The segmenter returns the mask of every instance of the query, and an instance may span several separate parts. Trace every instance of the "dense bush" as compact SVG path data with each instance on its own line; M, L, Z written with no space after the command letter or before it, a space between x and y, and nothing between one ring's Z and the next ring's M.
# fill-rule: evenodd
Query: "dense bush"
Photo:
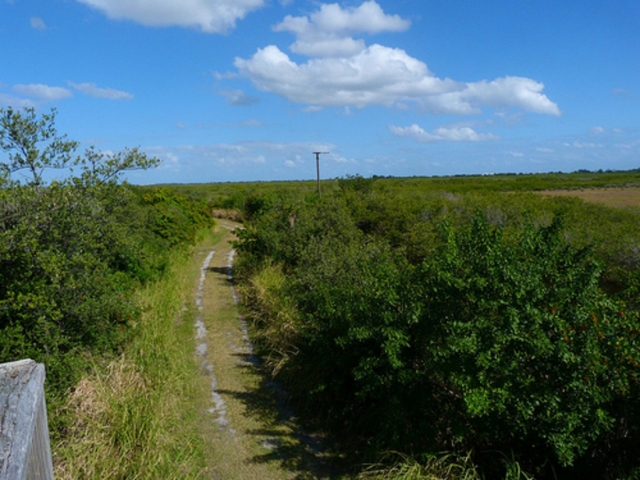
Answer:
M483 217L478 216L470 228L457 235L448 230L446 245L420 266L417 280L422 306L421 318L411 335L419 350L412 362L424 365L426 382L414 381L427 387L418 396L429 395L449 414L437 430L449 432L450 441L469 447L516 451L521 459L524 455L555 458L562 466L572 465L577 458L594 448L599 438L613 426L616 413L611 408L612 402L638 390L638 316L604 294L598 287L600 269L588 250L576 250L561 239L562 223L557 219L548 227L534 227L528 222L510 245L501 238L501 229L490 229Z
M127 339L131 328L138 318L139 310L132 297L135 287L162 274L169 248L193 242L196 230L213 222L202 205L165 193L161 199L141 196L117 180L125 170L153 167L158 161L134 149L107 156L91 148L83 156L73 157L77 144L57 134L54 123L55 112L38 116L33 109L18 111L0 109L0 145L7 158L0 158L2 169L0 188L0 363L29 357L45 364L47 369L47 391L49 402L53 407L97 354L115 353ZM46 181L47 170L59 168L58 180ZM70 175L69 167L80 168L79 174ZM12 178L17 175L24 178L19 182ZM172 225L165 225L168 216Z
M388 449L419 455L449 450L464 454L470 450L491 478L509 457L538 475L622 475L638 467L639 421L638 412L639 317L632 279L621 287L628 304L602 290L604 261L639 240L638 236L590 247L589 240L605 238L607 232L595 231L587 238L579 221L591 215L581 202L534 199L530 196L499 198L429 196L409 202L360 184L357 178L342 182L339 194L304 200L279 199L260 212L239 236L240 268L248 282L245 293L259 348L289 392L298 409L334 433L345 448L374 455ZM598 210L600 225L608 225L608 219ZM625 269L632 278L638 270Z
M212 218L209 206L203 200L191 200L187 196L176 193L169 188L154 187L150 188L137 189L141 204L147 216L145 224L145 228L165 243L164 248L170 248L181 245L189 245L195 242L198 232L204 227L212 225Z

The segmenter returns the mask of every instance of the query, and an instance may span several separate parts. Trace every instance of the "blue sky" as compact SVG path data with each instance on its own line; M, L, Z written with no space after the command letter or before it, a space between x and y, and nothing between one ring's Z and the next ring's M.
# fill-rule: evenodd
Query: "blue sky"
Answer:
M409 176L640 168L640 2L636 0L376 0L329 3L305 0L0 0L0 107L33 106L43 112L57 108L57 130L82 143L109 152L137 146L164 161L154 171L130 173L132 183L204 182L315 179L315 150L328 151L321 159L323 179L353 174Z

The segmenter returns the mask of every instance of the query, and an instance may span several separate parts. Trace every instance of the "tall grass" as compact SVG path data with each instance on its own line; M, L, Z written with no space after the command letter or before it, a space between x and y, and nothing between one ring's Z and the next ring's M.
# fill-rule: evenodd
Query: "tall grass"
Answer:
M172 259L170 270L162 280L149 285L139 292L139 301L144 310L141 321L135 326L131 341L122 354L105 367L96 365L93 373L78 383L63 413L74 420L61 441L54 445L55 476L59 479L148 479L201 478L205 468L204 449L198 428L199 375L193 359L193 320L195 313L192 299L196 267L185 255L175 254Z
M436 455L427 455L423 461L419 461L411 457L400 454L391 454L384 458L382 464L371 465L358 475L357 480L482 480L484 477L473 462L470 453L464 457L454 454L443 453ZM534 478L522 471L517 461L504 459L504 476L499 475L506 480L530 480Z
M299 333L300 321L299 314L290 295L284 293L286 277L282 270L282 266L269 263L261 268L247 283L241 286L243 305L245 312L253 323L253 339L258 350L271 374L275 376L289 359L298 353L296 342Z

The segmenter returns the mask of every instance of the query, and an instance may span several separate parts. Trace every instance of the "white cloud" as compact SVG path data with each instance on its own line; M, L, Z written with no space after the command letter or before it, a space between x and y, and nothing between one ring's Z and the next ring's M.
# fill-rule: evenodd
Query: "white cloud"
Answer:
M13 90L17 93L24 96L38 98L36 99L47 101L55 101L73 96L73 93L68 89L61 87L54 87L42 84L19 84L13 86Z
M597 136L606 133L606 130L602 127L600 126L590 127L589 134L592 136Z
M380 7L374 0L366 1L356 8L350 8L343 10L337 3L321 5L320 11L311 15L311 23L319 29L323 31L346 32L357 32L378 33L386 31L402 31L407 30L410 26L410 22L397 15L386 15Z
M92 83L81 83L79 84L68 82L70 86L83 94L98 98L103 98L113 100L130 100L134 98L132 94L110 88L101 88Z
M352 106L363 107L376 104L391 106L395 103L408 100L425 101L432 95L440 95L455 90L461 90L464 86L453 81L437 79L429 72L425 64L410 57L403 50L374 45L352 57L313 59L304 64L297 64L275 46L269 46L260 50L249 60L237 58L234 63L241 73L251 79L259 89L279 94L296 103L303 103L319 107L336 106Z
M564 146L569 147L573 147L581 149L585 149L600 148L604 147L604 145L600 143L587 142L583 142L577 140L572 143L564 143Z
M483 107L512 108L552 115L561 115L558 106L542 93L544 84L528 78L510 76L468 83L438 78L430 71L425 63L408 55L404 50L375 44L368 46L354 35L406 30L411 23L396 15L387 15L375 1L366 1L356 8L342 8L339 4L321 5L318 11L308 16L298 17L288 16L273 29L293 33L297 39L291 46L292 52L312 57L306 61L298 63L273 44L259 49L250 59L236 58L234 64L239 74L251 80L259 89L280 95L293 102L307 105L306 111L313 111L323 107L355 107L362 108L373 105L402 108L414 105L425 113L458 115L481 114Z
M263 6L265 0L76 0L99 10L112 19L125 19L132 20L146 26L162 27L175 26L197 28L206 33L226 33L235 27L236 21L244 18L248 13Z
M45 23L42 18L38 17L31 17L30 22L31 27L37 30L46 30L47 28L46 24Z
M542 92L544 85L531 79L520 77L503 77L490 82L484 81L466 84L468 88L461 94L461 98L477 105L489 105L495 107L506 107L517 106L526 110L545 114L560 115L560 111L555 103L551 102Z
M363 2L359 7L343 9L338 3L321 5L320 10L308 16L300 17L287 16L282 22L274 27L274 31L289 31L297 36L296 42L290 47L293 52L305 55L326 57L335 56L354 55L366 49L364 41L351 38L354 34L363 33L374 34L387 31L396 32L407 30L411 23L397 15L387 15L374 0Z
M269 163L281 164L283 158L294 159L300 162L306 160L315 173L313 151L328 151L335 150L335 145L324 143L303 142L291 143L253 141L228 144L222 144L195 146L155 147L147 148L148 152L161 158L179 158L183 166L190 165L198 169L214 166L227 169L243 166L248 167ZM345 160L337 154L323 156L323 160L339 163Z
M217 80L225 80L234 79L239 77L239 74L235 72L230 72L222 73L215 71L212 72L213 77Z
M259 99L255 97L246 94L241 90L231 90L227 91L219 91L218 94L226 98L228 103L235 106L247 106L259 103Z
M258 127L263 125L262 121L255 119L251 119L240 122L220 123L201 123L193 125L197 128L202 129L207 129L223 127Z
M0 105L3 105L16 108L27 108L34 107L37 105L33 101L26 99L20 98L12 95L4 94L0 93Z
M500 138L491 134L480 134L468 127L442 127L435 129L433 133L428 133L416 123L408 127L389 126L390 131L396 136L412 138L422 143L428 143L438 141L473 142L498 140Z

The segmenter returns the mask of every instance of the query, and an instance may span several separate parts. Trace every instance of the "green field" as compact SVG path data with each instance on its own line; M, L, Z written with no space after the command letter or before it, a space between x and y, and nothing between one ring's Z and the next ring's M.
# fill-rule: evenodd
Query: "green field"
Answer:
M531 174L509 174L476 176L426 177L389 178L385 177L374 177L376 188L423 194L429 192L465 193L471 191L498 192L521 191L519 192L549 190L623 187L627 188L640 186L640 170L620 172L590 172ZM240 198L259 193L287 191L303 194L317 192L317 181L310 181L217 183L211 184L173 184L168 186L190 195L204 197L214 205L229 204ZM338 189L338 178L321 181L321 192L329 193Z

